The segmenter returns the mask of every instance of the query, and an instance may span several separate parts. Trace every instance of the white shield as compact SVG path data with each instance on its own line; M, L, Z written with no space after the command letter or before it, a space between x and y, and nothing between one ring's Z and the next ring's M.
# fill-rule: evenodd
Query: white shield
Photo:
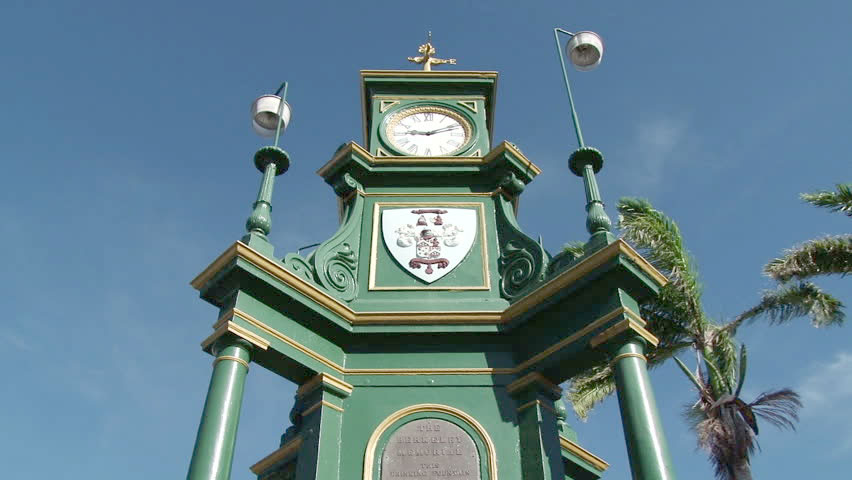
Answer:
M469 209L438 207L410 207L404 208L382 210L382 234L386 245L395 260L407 271L414 276L428 283L438 280L454 269L467 255L477 235L477 211Z

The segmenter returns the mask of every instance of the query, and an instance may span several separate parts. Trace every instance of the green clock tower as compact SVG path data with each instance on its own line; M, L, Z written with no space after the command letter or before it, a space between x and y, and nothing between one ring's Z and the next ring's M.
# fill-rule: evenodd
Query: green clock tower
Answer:
M425 70L361 72L364 146L352 142L340 147L318 172L339 197L340 229L307 256L291 253L279 256L267 239L273 179L287 169L289 158L277 145L277 136L289 120L289 107L277 96L276 145L259 150L254 161L265 177L244 237L229 247L191 282L202 298L220 310L202 348L216 359L188 475L191 480L228 480L246 376L253 363L299 385L291 420L278 445L271 445L250 470L261 480L387 480L411 477L468 480L598 479L608 464L579 445L566 420L560 384L593 364L608 361L614 364L625 435L634 479L674 479L646 370L644 352L657 343L639 316L638 302L656 293L667 280L626 243L596 229L583 256L552 255L517 226L516 213L521 193L540 171L513 143L492 144L497 72L431 71L434 63L455 63L435 58L429 42L415 59ZM584 175L588 194L602 159L593 149L581 149L572 156L572 169Z

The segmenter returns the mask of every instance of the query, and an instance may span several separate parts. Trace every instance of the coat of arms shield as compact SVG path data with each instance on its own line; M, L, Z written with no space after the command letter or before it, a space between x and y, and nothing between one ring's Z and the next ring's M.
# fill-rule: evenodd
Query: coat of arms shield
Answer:
M382 233L385 243L393 258L410 274L430 284L443 277L461 263L470 251L477 234L477 211L471 209L435 207L437 208L415 208L383 209L382 214Z

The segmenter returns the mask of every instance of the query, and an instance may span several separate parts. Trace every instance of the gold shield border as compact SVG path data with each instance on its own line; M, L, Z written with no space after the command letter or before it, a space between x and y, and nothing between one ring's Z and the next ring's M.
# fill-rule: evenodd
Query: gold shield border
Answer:
M397 291L404 290L443 290L447 291L460 290L491 290L489 264L487 231L485 227L484 208L484 202L419 202L378 202L374 203L369 270L369 281L368 290L372 291L391 290ZM443 287L425 286L376 286L377 253L379 240L381 209L385 207L476 207L478 217L481 242L481 252L483 284L472 286L447 286Z

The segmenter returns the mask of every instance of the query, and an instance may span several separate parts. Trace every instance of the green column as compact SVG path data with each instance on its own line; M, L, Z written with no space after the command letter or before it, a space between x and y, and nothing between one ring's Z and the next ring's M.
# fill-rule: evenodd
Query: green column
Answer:
M251 344L241 339L222 337L212 348L216 357L194 449L187 477L188 480L228 480L230 476L237 430L246 376L251 358Z
M617 393L633 479L638 480L674 480L675 476L647 371L643 340L631 339L617 350L614 358Z

